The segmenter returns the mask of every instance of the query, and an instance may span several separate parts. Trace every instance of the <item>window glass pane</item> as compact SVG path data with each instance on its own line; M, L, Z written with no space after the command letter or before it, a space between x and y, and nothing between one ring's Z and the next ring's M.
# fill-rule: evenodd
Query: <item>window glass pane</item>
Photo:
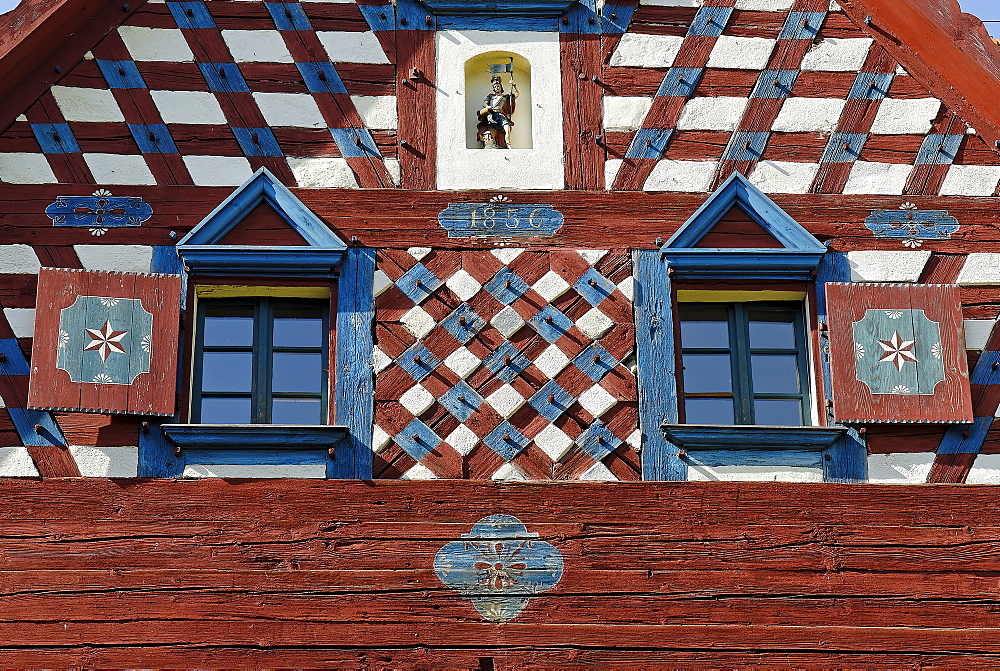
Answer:
M251 400L247 398L202 398L201 405L201 415L200 422L205 423L230 424L244 424L251 423Z
M733 400L729 398L695 399L687 398L685 402L685 410L686 422L692 424L734 424Z
M272 424L322 424L322 403L320 399L274 399L272 409Z
M684 368L684 392L691 393L731 392L732 388L730 355L726 354L684 354L682 359Z
M204 352L202 359L202 392L250 392L252 385L252 352Z
M750 315L749 330L751 348L790 349L796 349L794 313L788 312L780 312L752 311Z
M318 393L322 392L323 356L319 353L287 353L275 352L273 356L272 389L275 392L309 392Z
M204 310L204 321L202 325L204 336L204 344L209 347L220 346L253 346L253 319L254 309L251 304L241 303L234 303L227 301L207 301Z
M722 321L694 320L681 322L681 343L683 348L712 348L729 349L729 326L723 315Z
M209 347L222 346L253 346L253 319L245 317L206 317L204 321L204 345Z
M771 355L753 354L751 360L753 390L755 394L774 393L783 393L796 394L800 392L798 376L798 357L794 355Z
M754 403L755 417L755 423L762 425L791 426L798 426L803 424L801 402L797 400L783 399L756 399Z
M274 308L273 343L274 347L322 347L325 335L323 331L322 308L318 306L283 306Z

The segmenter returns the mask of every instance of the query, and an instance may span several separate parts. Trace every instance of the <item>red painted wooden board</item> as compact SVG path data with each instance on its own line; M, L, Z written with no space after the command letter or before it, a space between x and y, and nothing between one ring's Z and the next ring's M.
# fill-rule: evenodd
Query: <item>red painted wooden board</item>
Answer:
M33 341L31 379L28 398L29 407L37 409L149 415L170 415L174 408L179 332L180 276L98 272L64 269L42 268L39 275L35 336Z
M523 668L594 664L617 668L670 667L803 667L976 666L1000 664L1000 620L995 607L1000 534L999 488L865 486L761 483L540 483L339 481L125 481L52 479L43 481L0 480L0 662L5 666L162 666L166 654L172 666L230 666ZM438 552L488 515L510 515L562 557L562 576L551 588L531 596L521 613L501 624L487 620L433 569Z
M954 285L829 283L826 287L828 305L834 413L838 421L849 423L971 422L973 418L959 287Z

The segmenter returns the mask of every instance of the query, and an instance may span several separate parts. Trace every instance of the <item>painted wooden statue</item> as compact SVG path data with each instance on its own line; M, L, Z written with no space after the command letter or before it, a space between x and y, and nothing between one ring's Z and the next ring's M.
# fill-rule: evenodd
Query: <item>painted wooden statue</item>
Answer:
M513 57L510 63L497 65L489 64L488 69L492 74L491 80L492 92L485 98L482 109L478 111L479 122L477 126L477 134L486 149L494 148L505 149L509 148L509 138L513 124L512 117L515 110L516 102L519 92L513 77ZM510 72L510 93L505 93L499 72Z

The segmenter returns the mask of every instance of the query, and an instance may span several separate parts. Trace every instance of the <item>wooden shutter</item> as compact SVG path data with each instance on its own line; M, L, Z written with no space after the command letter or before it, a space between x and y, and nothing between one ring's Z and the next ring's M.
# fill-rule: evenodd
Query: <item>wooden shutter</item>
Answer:
M81 271L69 269L41 268L39 278L28 403L34 409L153 415L173 415L175 401L181 283L181 276Z
M835 418L840 422L850 423L969 422L973 420L959 288L952 285L826 283L829 320L829 333Z

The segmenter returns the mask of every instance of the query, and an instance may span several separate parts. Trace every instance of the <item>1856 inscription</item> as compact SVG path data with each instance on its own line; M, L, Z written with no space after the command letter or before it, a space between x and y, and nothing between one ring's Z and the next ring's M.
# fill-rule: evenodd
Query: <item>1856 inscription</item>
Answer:
M440 225L448 231L449 237L510 237L551 236L563 225L563 215L549 204L517 204L506 202L492 202L490 203L451 203L438 217Z

